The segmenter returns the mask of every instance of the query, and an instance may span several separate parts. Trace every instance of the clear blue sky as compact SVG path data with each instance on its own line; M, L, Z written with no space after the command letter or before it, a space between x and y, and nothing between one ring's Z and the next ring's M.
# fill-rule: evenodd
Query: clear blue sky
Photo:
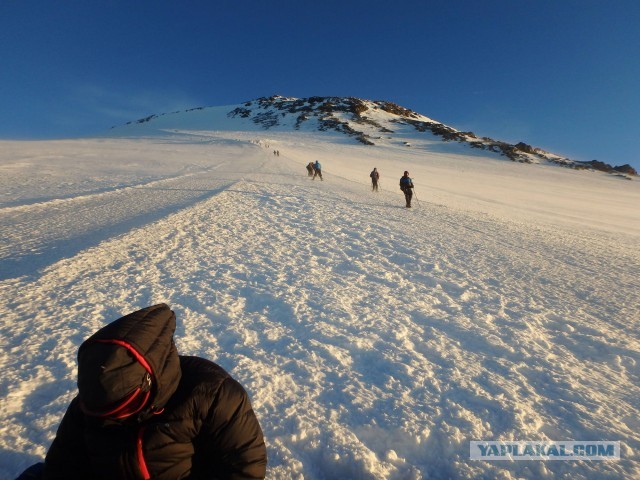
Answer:
M201 106L229 105L272 94L296 97L321 96L347 96L392 101L454 127L508 142L522 141L579 160L597 159L616 165L629 163L640 171L640 155L636 144L640 135L640 0L387 0L244 0L136 1L60 0L0 0L0 138L59 138L101 133L113 126L148 115Z

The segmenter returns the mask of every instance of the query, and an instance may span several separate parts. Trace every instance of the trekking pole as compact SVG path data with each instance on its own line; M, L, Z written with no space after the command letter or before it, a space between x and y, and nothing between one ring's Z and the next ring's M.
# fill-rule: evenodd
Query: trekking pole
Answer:
M417 195L415 191L415 186L413 189L413 195L415 199L417 204L419 204L420 203L418 199Z

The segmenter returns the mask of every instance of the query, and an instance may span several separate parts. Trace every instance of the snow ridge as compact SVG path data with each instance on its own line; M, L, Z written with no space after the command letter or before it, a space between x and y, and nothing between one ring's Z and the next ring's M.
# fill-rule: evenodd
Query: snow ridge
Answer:
M301 99L276 95L246 102L239 106L219 107L201 107L165 115L151 115L126 125L157 124L161 117L168 116L156 128L185 129L192 121L195 111L200 118L212 109L227 111L226 117L231 120L246 120L237 124L241 130L246 128L248 121L265 130L326 132L333 131L346 135L365 145L386 145L390 139L406 136L415 137L415 133L430 135L444 142L455 142L521 163L546 164L563 166L581 170L588 169L603 171L630 179L638 173L629 165L615 167L599 161L582 162L570 159L521 142L514 144L478 136L472 132L463 132L391 102L364 100L353 97L312 97ZM208 124L200 124L197 129L202 130L233 129L231 125L221 126L209 118ZM402 141L406 147L415 147L414 142L407 138ZM128 129L118 128L115 132L126 133Z

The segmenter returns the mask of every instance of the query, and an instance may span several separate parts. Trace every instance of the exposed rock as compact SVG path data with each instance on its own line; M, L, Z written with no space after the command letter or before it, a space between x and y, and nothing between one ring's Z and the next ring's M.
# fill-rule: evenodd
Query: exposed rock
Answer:
M232 117L239 116L243 118L247 118L251 115L252 111L248 109L238 108L237 108L228 114L229 117Z
M231 118L237 117L247 119L267 129L283 125L292 125L298 131L305 122L315 121L319 131L331 130L342 133L365 145L375 145L374 140L381 140L385 137L379 135L371 136L364 131L386 134L393 134L394 130L387 128L391 125L409 125L419 132L435 135L445 142L458 142L471 148L485 150L501 155L513 161L524 163L545 162L577 169L589 169L629 176L638 176L636 170L628 164L614 167L601 161L580 162L552 154L523 142L512 144L495 140L489 137L480 137L472 132L463 132L438 122L429 119L409 109L388 101L370 101L352 97L323 97L317 96L300 99L274 95L246 102L226 114ZM152 115L130 123L145 123L154 120L159 115ZM380 111L389 115L379 121ZM190 110L203 110L203 106ZM408 147L411 142L404 142Z
M634 168L627 164L620 166L614 167L606 163L596 160L585 162L576 162L577 165L573 168L582 169L591 169L605 172L610 173L624 173L624 174L637 176L638 174Z
M533 154L537 154L536 149L535 149L531 146L522 142L518 142L514 147L519 150L528 153Z
M631 175L637 176L638 174L636 170L628 164L624 164L626 165L618 166L614 167L613 169L618 172Z

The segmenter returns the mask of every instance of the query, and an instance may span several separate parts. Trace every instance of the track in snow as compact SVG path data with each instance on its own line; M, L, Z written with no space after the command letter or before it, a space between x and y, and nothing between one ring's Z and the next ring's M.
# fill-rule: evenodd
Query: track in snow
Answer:
M533 227L436 205L421 197L416 209L406 211L400 192L371 193L366 185L327 172L324 182L310 181L296 163L262 154L211 172L168 179L157 184L68 200L56 211L51 203L28 207L24 217L11 217L33 241L18 251L17 274L27 274L27 262L42 257L42 271L2 282L3 318L2 389L7 399L1 410L4 444L36 456L44 453L75 387L75 353L80 342L106 321L143 306L165 300L176 310L179 325L176 337L181 353L206 356L222 364L249 389L269 446L269 478L544 478L622 478L637 475L639 378L640 340L628 322L638 308L638 261L613 245L602 251L606 236L575 233L549 227ZM469 462L470 439L554 439L624 439L629 446L620 462ZM73 243L66 252L50 252L67 241Z

